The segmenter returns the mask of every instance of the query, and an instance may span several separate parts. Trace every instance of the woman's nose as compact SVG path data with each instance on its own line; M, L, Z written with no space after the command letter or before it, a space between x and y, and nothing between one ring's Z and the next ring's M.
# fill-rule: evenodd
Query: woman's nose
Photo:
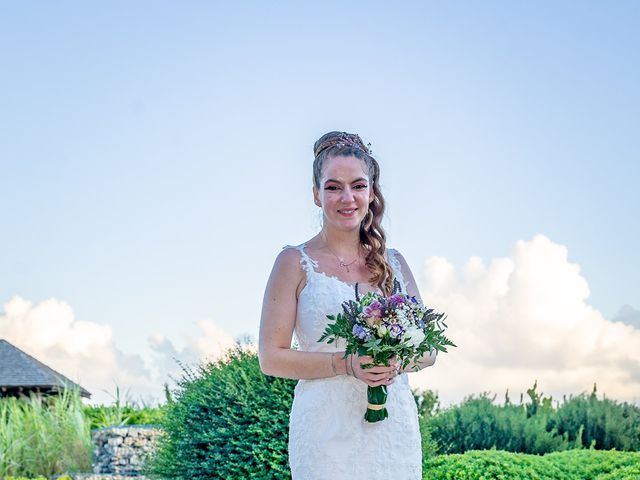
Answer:
M341 200L346 203L346 202L350 202L354 199L353 192L350 187L347 187L343 189L341 197Z

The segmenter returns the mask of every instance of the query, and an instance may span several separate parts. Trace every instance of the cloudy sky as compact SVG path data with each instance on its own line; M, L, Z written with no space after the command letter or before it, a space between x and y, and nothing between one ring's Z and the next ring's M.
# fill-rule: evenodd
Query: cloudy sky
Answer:
M274 258L283 245L301 243L317 233L321 222L311 196L312 144L321 134L334 129L360 133L380 162L388 210L384 223L390 244L405 255L427 301L448 314L450 333L459 347L410 379L414 386L436 389L446 404L472 393L491 391L502 397L507 387L514 399L537 379L540 390L556 397L597 388L609 397L640 402L640 266L637 186L640 174L637 114L640 109L640 3L623 0L608 4L592 1L515 3L511 2L327 2L312 7L302 3L156 2L0 2L0 219L0 336L88 387L97 402L109 401L117 385L136 399L161 398L162 384L178 371L174 357L188 363L215 357L239 336L257 336L262 295Z

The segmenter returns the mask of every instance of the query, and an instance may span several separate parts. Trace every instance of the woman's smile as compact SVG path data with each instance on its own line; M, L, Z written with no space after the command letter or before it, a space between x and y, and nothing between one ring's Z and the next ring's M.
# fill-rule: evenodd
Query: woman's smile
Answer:
M346 209L338 210L338 212L342 215L346 217L350 217L354 216L357 210L356 208L352 208L350 209Z
M372 196L367 169L361 160L353 156L339 156L328 159L323 171L320 190L313 190L316 198L316 204L323 208L326 223L342 230L358 228L367 213Z

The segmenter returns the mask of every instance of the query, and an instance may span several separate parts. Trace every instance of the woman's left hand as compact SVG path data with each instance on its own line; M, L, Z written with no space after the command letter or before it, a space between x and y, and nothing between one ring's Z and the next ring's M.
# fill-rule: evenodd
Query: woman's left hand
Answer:
M362 368L362 365L372 364L373 358L369 356L350 355L350 359L352 375L364 382L369 386L373 387L383 385L389 385L394 382L395 378L398 374L398 366L395 356L390 358L388 366L382 365L378 365L368 368Z

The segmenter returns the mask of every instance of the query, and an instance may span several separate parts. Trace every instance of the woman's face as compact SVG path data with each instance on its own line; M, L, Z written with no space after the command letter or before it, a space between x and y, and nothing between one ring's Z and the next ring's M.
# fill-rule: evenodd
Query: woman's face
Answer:
M359 228L361 222L367 214L369 204L373 199L373 190L370 184L366 166L364 162L354 156L338 156L327 159L324 164L319 189L313 189L315 203L323 209L324 223L340 230L350 230Z

